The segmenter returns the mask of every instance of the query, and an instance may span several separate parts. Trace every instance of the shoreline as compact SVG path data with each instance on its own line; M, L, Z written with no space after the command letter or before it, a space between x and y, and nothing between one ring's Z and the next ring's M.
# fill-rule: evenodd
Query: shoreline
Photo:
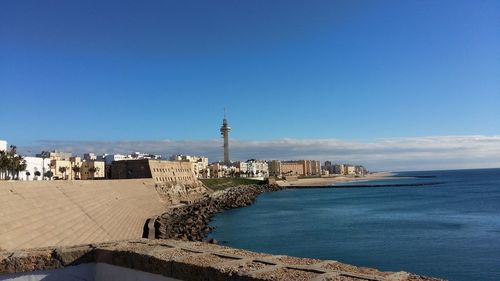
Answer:
M159 240L172 239L204 244L206 245L219 244L215 239L206 240L207 236L214 229L209 224L213 216L224 211L224 210L248 206L254 203L256 199L260 194L264 193L296 188L297 185L281 186L277 184L270 185L266 184L263 185L246 185L233 187L223 190L217 191L197 202L182 206L178 206L170 209L165 213L157 217L154 223L154 240ZM437 278L429 277L405 272L406 276L400 276L394 279L387 279L383 278L379 279L368 278L365 280L404 280L408 281L425 280L443 280ZM376 268L358 267L353 265L345 264L340 261L334 261L338 266L345 266L344 272L350 271L354 271L359 268L365 273L381 272ZM389 173L377 173L369 177L362 178L368 180L390 178L393 174ZM317 186L327 187L326 183L332 183L331 178L326 179L324 178L320 181L316 181ZM343 177L334 182L349 182L360 178L355 178ZM297 259L297 258L285 256L279 256L288 258ZM312 182L311 179L307 179L308 184ZM305 181L296 181L302 183ZM396 179L400 177L392 177Z
M327 186L332 185L338 183L345 183L357 181L368 181L372 180L393 179L400 179L405 177L395 177L396 174L391 172L377 172L362 176L350 176L348 175L330 176L314 178L300 178L296 180L290 181L282 180L276 181L276 184L282 187L305 186Z
M329 187L336 183L345 183L357 181L366 181L384 179L399 179L404 177L394 177L395 174L390 172L376 172L362 177L350 176L334 176L318 178L304 178L291 181L278 181L274 184L252 185L241 185L217 191L194 202L169 208L166 212L158 216L154 221L154 228L148 231L154 231L154 235L155 239L179 239L189 241L205 241L209 233L213 230L209 225L213 216L224 211L224 210L248 206L254 203L256 199L261 193L278 191L286 189L317 187Z

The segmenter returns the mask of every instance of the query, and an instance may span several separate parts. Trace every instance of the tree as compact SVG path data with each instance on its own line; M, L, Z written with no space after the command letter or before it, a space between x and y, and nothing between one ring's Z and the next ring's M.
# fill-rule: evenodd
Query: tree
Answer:
M63 174L63 178L66 179L66 175L67 167L61 166L58 171Z
M1 152L0 150L0 179L5 179L7 176L7 171L9 164L9 160L7 151L2 150Z
M36 178L37 179L39 179L37 178L41 176L41 172L40 171L36 171L35 170L34 175Z
M48 178L50 180L53 176L53 172L49 170L50 171L45 172L45 175L44 176Z
M89 172L90 172L92 176L92 180L94 180L95 176L95 173L101 170L100 169L99 167L93 167L95 166L89 168Z
M26 170L27 166L27 164L25 160L20 156L16 156L14 162L15 160L15 167L16 179L19 180L19 173L22 171ZM29 172L28 173L29 175Z
M72 170L75 174L75 179L79 179L79 174L81 171L81 167L76 165L72 167Z
M28 181L29 180L29 176L32 174L28 171L24 174L26 174L26 180Z
M19 172L25 170L27 166L26 162L23 157L17 154L17 147L11 144L10 150L0 151L0 179L12 179L14 178L19 179Z

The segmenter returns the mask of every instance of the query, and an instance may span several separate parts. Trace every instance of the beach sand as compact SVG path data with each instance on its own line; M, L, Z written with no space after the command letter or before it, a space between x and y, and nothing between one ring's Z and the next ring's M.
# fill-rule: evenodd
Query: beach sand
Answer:
M327 176L319 178L301 178L297 180L293 181L280 180L276 183L281 186L325 186L330 185L341 182L362 181L372 180L385 179L390 177L396 180L393 173L389 172L376 172L378 173L373 173L363 176L357 176L359 177L343 175L335 176Z

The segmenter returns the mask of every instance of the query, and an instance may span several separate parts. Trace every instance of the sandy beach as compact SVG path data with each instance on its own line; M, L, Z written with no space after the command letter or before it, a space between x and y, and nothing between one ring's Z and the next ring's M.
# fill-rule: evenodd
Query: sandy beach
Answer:
M343 175L335 176L330 176L318 178L303 178L296 180L292 181L288 181L284 180L277 181L277 184L281 186L325 186L330 185L341 182L361 181L372 180L385 179L391 177L395 179L394 174L390 172L376 172L378 173L373 173L363 176L357 176L359 177Z

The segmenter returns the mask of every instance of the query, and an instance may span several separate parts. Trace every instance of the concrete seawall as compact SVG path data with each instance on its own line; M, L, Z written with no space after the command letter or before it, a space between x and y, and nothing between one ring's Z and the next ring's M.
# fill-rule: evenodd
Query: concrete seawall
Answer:
M34 275L46 274L46 280L68 280L61 277L66 273L55 270L63 268L76 280L99 280L98 276L88 279L78 278L81 273L88 278L93 273L83 272L77 265L105 264L119 267L125 270L133 270L154 274L159 278L149 280L166 280L159 277L175 278L175 280L254 280L284 280L347 281L436 281L441 279L420 276L404 272L383 272L373 269L353 266L330 260L321 260L271 255L230 248L216 245L198 242L185 242L177 240L143 240L115 242L70 247L35 249L12 252L0 252L0 280L9 280L9 278L25 278L15 280L27 280ZM116 280L120 272L118 268L108 280Z
M8 250L52 246L60 246L140 238L143 232L145 222L148 218L163 213L167 205L161 200L155 189L155 184L152 179L139 179L137 180L64 181L10 182L0 182L0 249Z

